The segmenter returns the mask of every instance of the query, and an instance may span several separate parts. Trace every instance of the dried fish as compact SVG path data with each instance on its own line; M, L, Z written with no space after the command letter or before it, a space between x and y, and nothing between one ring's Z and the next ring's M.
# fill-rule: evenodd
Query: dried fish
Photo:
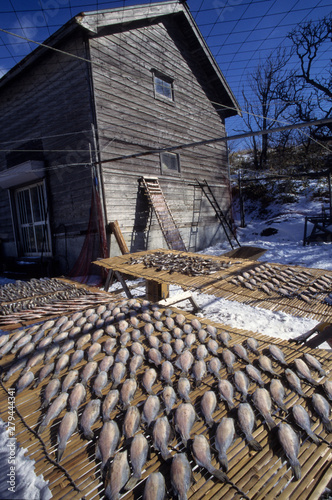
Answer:
M25 359L20 359L20 360L13 364L5 374L3 378L3 381L5 381L9 380L10 377L18 371L24 370L23 369L27 363L27 360ZM26 370L27 371L26 369L24 372L24 374Z
M270 353L272 357L282 365L284 366L288 366L288 364L285 359L284 354L281 349L277 346L273 344L270 344L268 348Z
M120 492L127 482L130 476L130 470L127 457L127 450L125 450L116 454L107 473L106 477L106 481L105 494L106 498L110 500L118 500L120 497Z
M74 368L75 366L81 362L84 356L84 351L82 350L77 350L71 355L70 364L70 369Z
M299 439L294 431L291 426L286 423L280 423L278 427L278 437L281 444L290 462L294 476L295 480L299 480L301 477L301 468L300 464L298 460L298 456L300 447Z
M296 405L292 406L292 413L295 421L297 425L303 429L307 434L316 444L320 444L320 440L319 439L314 433L311 429L311 426L310 417L308 413L305 408L300 405Z
M121 362L115 362L115 363L112 368L110 377L113 383L112 388L116 389L121 382L125 376L126 372L126 368L124 364Z
M276 379L272 379L269 388L271 396L274 401L278 406L279 408L285 412L288 412L287 408L284 403L285 390L280 380Z
M44 366L43 367L39 372L38 378L35 382L34 387L36 387L49 375L53 372L55 364L54 363L50 363Z
M330 380L326 380L323 384L322 386L328 399L332 401L332 381Z
M152 389L152 387L157 377L157 373L155 369L153 368L148 368L150 369L146 369L143 375L142 382L143 386L148 394L153 395L154 393Z
M195 421L196 417L195 411L193 407L190 403L181 403L175 411L174 421L175 425L175 430L178 432L185 447L187 446L187 443L190 438L190 433Z
M60 424L58 434L58 444L57 457L57 461L60 462L67 444L67 442L76 429L78 421L77 412L75 411L68 411L64 416Z
M246 349L240 344L234 344L233 347L233 352L241 359L248 363L250 363L250 362Z
M170 425L166 416L160 417L156 420L154 425L152 434L153 440L153 444L156 450L160 452L163 459L168 460L172 456L168 448L168 445L172 436L172 433Z
M234 390L232 384L226 379L220 379L218 382L218 387L219 395L222 400L226 401L228 408L230 409L234 408L233 396Z
M51 400L58 392L61 384L59 379L52 379L48 384L45 389L43 395L43 402L41 406L42 409L49 405L49 404Z
M220 481L225 482L229 482L228 478L225 473L220 470L216 469L212 464L212 458L209 443L205 436L201 434L202 435L196 435L193 441L192 449L195 462L200 466L206 469L206 470Z
M160 411L160 401L157 395L149 395L145 402L143 406L142 419L145 423L146 422L148 427L152 425Z
M185 350L180 354L175 363L175 365L179 368L180 368L182 373L187 375L189 372L194 362L194 358L192 354L189 350Z
M190 398L190 394L191 388L190 383L187 377L183 375L182 374L178 380L177 388L180 398L186 402L189 403L191 402Z
M209 360L208 364L208 368L209 372L213 374L217 379L221 379L220 371L221 369L221 363L218 357L213 357Z
M51 421L57 417L65 407L67 403L68 397L68 393L63 392L56 398L50 406L39 427L37 432L40 434L44 431Z
M124 364L125 365L127 361L130 356L129 350L125 347L121 347L117 352L115 358L115 362L120 362Z
M114 356L110 355L106 355L100 362L99 360L98 369L99 372L104 371L108 373L108 372L113 365L114 363Z
M315 380L313 378L308 367L304 361L300 358L296 358L295 360L294 358L294 363L297 373L300 378L304 379L312 385L317 386L320 384Z
M264 387L264 382L261 377L259 370L252 365L251 364L247 364L249 365L246 365L245 369L249 377L254 381L260 385L260 387Z
M166 489L165 480L163 476L160 472L151 472L146 480L143 495L143 500L165 500L166 496Z
M113 389L109 391L109 392L106 396L102 404L102 418L104 422L110 420L110 415L116 406L119 400L119 396L120 396L119 392L117 389Z
M101 461L101 470L103 471L109 459L113 457L115 453L120 440L120 431L116 422L111 420L104 422L96 446L96 458Z
M148 353L148 358L150 362L154 364L158 367L161 365L162 358L161 354L158 349L152 348L151 348Z
M218 356L218 350L219 346L217 342L213 339L209 339L207 343L207 348L213 356Z
M215 393L216 392L209 390L211 391L206 391L203 395L201 399L200 405L203 416L207 426L211 428L214 424L215 423L212 416L217 404L217 399Z
M264 355L260 355L258 359L258 363L260 367L263 371L268 373L275 377L280 377L280 375L274 371L271 361L268 357Z
M27 372L19 378L16 384L16 394L18 394L28 387L30 386L34 379L34 373L29 371Z
M71 386L75 384L78 378L79 373L78 370L70 370L64 379L62 383L62 392L68 392L68 390Z
M193 478L191 466L185 453L177 453L172 459L170 471L172 488L175 494L179 500L186 500L188 491L193 483Z
M192 374L194 378L196 387L200 386L200 385L207 374L206 364L204 360L196 360L193 365L192 368Z
M327 400L322 396L320 394L314 393L312 396L312 404L315 411L320 418L323 424L325 429L328 433L332 433L332 423L330 419L331 408Z
M160 349L161 353L165 359L166 358L167 360L171 360L172 354L173 354L173 350L170 344L166 343L163 343Z
M300 380L298 377L291 369L287 368L284 372L288 383L291 389L296 392L301 396L305 396L305 395L302 389Z
M86 397L86 391L84 385L81 383L77 383L72 390L69 397L69 406L71 411L77 411L81 404L82 404Z
M136 406L130 406L127 410L124 419L122 432L125 438L128 439L132 438L135 434L139 428L140 424L141 418L140 412Z
M256 451L262 451L262 446L254 438L252 434L253 430L255 426L255 418L254 413L251 407L248 403L241 403L238 407L237 416L239 425L241 429L245 435L248 445Z
M176 396L174 389L170 385L166 385L164 388L161 396L163 400L165 407L166 415L169 415L172 410L173 409L177 399Z
M233 353L228 349L223 349L222 354L221 352L222 359L226 366L227 370L227 371L229 374L233 374L234 373L234 369L233 366L235 362L235 357Z
M94 432L92 431L92 427L100 415L100 411L101 403L100 399L92 399L86 405L81 417L80 422L80 427L85 437L90 440L94 438Z
M84 386L86 386L91 377L93 376L96 371L98 367L98 363L95 361L89 361L84 367L81 373L81 381Z
M228 466L227 451L231 445L234 439L235 431L234 422L233 418L223 417L216 430L215 437L215 446L218 452L218 459L221 465L225 472L227 472L229 465Z
M148 453L149 449L149 445L147 440L144 435L140 433L135 435L132 441L130 448L130 456L133 474L125 486L126 491L133 489L142 476L142 471L146 463Z
M226 347L230 346L229 345L229 342L231 339L230 333L224 330L218 334L218 340Z
M105 387L107 386L108 382L108 377L107 372L103 371L100 371L94 380L92 387L92 390L97 397L102 398L103 396L102 392Z
M106 355L113 355L113 350L116 345L116 339L114 338L110 338L103 343L103 347L102 348Z
M56 377L60 374L62 370L63 370L68 366L69 362L70 359L68 354L62 354L58 360L55 365L54 374L53 376Z
M183 350L185 345L184 346L184 341L181 339L176 339L174 343L174 350L178 355L182 353Z
M251 337L246 340L246 344L248 349L249 350L255 354L258 355L260 354L258 350L259 344L257 340L255 338Z
M325 376L326 374L321 364L315 357L308 353L304 353L304 357L306 362L315 370L319 372L320 376Z
M247 400L249 385L249 381L247 377L244 372L243 372L239 370L234 372L234 383L237 390L241 393L242 397L242 401L246 401Z
M253 394L252 399L253 403L259 412L265 420L270 430L277 426L276 425L271 415L272 404L270 396L268 391L264 388L257 388Z
M137 388L137 384L135 379L131 378L127 379L126 379L122 386L120 393L120 399L123 411L124 410L128 408L128 407L131 403L135 395Z

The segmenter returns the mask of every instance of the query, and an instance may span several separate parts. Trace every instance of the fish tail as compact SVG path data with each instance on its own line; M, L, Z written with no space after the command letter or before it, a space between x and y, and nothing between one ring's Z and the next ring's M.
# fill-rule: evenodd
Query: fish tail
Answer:
M262 447L258 441L256 440L251 436L252 437L248 437L248 445L253 449L256 451L261 451L262 449Z
M308 434L314 443L318 444L319 446L320 442L320 441L318 437L315 433L311 431L312 432L308 432Z
M59 444L57 452L57 460L58 464L60 462L63 455L65 448L65 444L64 446L60 446Z
M265 419L268 426L270 430L271 430L277 427L277 426L272 417L267 415Z
M227 365L227 372L230 374L234 374L234 370L233 366Z
M291 462L292 472L293 470L294 478L295 480L299 480L301 477L301 468L300 464L298 460L295 460Z
M220 481L225 483L229 482L229 478L228 477L224 472L219 469L218 469L212 467L209 471L214 477Z
M47 427L46 424L41 423L38 429L37 434L39 434L39 435L43 433L43 432L46 428Z
M219 461L224 471L227 472L228 470L228 460L226 454L219 454Z

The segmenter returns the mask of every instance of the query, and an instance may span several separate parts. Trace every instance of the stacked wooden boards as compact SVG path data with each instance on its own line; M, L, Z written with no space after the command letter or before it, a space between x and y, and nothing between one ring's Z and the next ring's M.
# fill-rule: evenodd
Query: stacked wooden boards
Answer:
M172 455L185 450L192 466L195 482L188 491L188 498L199 499L204 497L226 499L246 497L253 499L273 498L292 499L308 498L317 499L332 478L332 434L327 433L320 419L311 408L311 397L314 392L322 392L321 388L316 389L309 384L302 383L305 396L300 396L288 387L283 377L284 368L274 362L275 371L281 376L286 388L285 404L289 409L296 404L304 406L311 414L314 432L320 436L320 445L315 444L300 430L301 446L299 456L302 472L302 480L294 481L288 460L275 435L269 431L262 417L255 411L257 426L253 436L262 445L262 451L255 452L250 449L240 432L227 452L229 464L229 484L217 481L204 469L195 464L190 449L186 450L177 432L169 445ZM28 387L16 396L16 436L21 446L27 448L27 454L37 462L35 466L37 474L43 473L45 479L50 481L50 488L55 499L66 498L104 498L104 484L100 469L100 463L95 456L95 444L103 424L100 418L93 424L94 440L87 440L76 430L68 442L60 465L55 462L57 447L57 434L65 409L39 436L37 432L45 410L40 409L44 389L52 378L51 374L35 388ZM137 406L142 414L147 395L141 383L143 374L148 367L154 367L159 374L152 388L161 401L165 383L160 378L160 366L153 365L149 357L150 347L149 336L145 335L147 324L153 324L154 334L162 344L164 334L173 333L174 329L166 326L166 317L173 318L175 325L180 310L159 308L145 302L129 301L117 302L111 298L108 304L95 304L94 309L102 320L104 315L104 334L97 340L104 347L105 342L111 338L115 338L114 356L121 349L119 324L125 320L129 325L126 330L131 336L134 329L141 332L140 342L144 349L145 359L136 376L138 387L130 406ZM272 342L281 348L288 364L305 353L311 353L319 358L328 376L318 380L321 384L331 375L332 357L330 352L322 350L314 351L302 346L294 346L290 343L250 332L234 329L182 312L187 325L197 325L198 320L202 329L213 331L210 327L215 327L218 342L217 355L221 359L224 348L219 341L219 334L225 330L230 334L229 347L232 351L237 343L246 346L247 339L253 337L259 342L259 352L264 353ZM213 417L217 425L223 416L235 416L219 398L217 388L218 380L209 372L197 388L194 384L192 376L188 375L191 387L190 400L198 416L190 432L191 438L202 433L208 438L212 449L214 466L220 468L216 455L213 433L206 425L200 407L201 398L207 390L216 391L218 402ZM150 447L150 455L143 472L142 479L135 488L123 495L126 500L141 498L146 478L157 469L164 475L171 499L172 495L169 463L163 461L152 445L151 431L141 424L140 429L147 437ZM5 391L15 387L19 377L17 373L1 384L1 418L7 422L8 402ZM174 369L172 384L176 391L181 372L176 363L178 356L173 352L171 359ZM117 406L111 415L121 430L126 412ZM91 391L93 379L87 383L87 399L78 409L79 421L88 401L95 397ZM14 360L14 355L9 353L1 358L1 366L6 374ZM277 425L284 420L291 421L291 417L274 408L272 417ZM87 352L91 345L91 339L84 344L84 359L75 367L81 373L87 362ZM247 363L236 357L234 370L244 370ZM198 330L193 327L196 339L189 350L196 356ZM232 381L232 377L223 366L220 371L220 377ZM129 445L122 436L117 450L129 449ZM69 370L68 365L58 374L62 383ZM158 330L155 312L159 312L163 326ZM108 326L113 326L118 333L112 337L106 330ZM268 389L271 376L262 373L262 377ZM257 355L248 351L250 362L256 364ZM106 356L103 349L95 358L98 363ZM240 394L236 393L234 398L235 408L240 404ZM82 314L88 319L94 312L82 309ZM128 340L126 346L132 358L132 340ZM31 368L37 377L42 364ZM250 395L257 389L256 384L252 382L249 391ZM103 399L111 386L110 382L103 391ZM137 318L138 322L134 328L130 318ZM159 416L164 415L164 410L161 404ZM181 403L180 397L173 408L178 407ZM214 356L209 352L206 363ZM104 314L106 310L112 311L112 316ZM73 336L76 343L82 335ZM51 331L46 329L44 339ZM92 336L97 327L90 329ZM67 353L72 357L74 349ZM151 320L143 314L150 314ZM17 333L12 331L10 338Z
M287 266L279 264L269 264L243 259L235 259L183 252L179 253L171 250L158 249L153 251L148 251L96 261L95 264L132 276L163 283L179 285L184 289L212 295L254 306L276 311L281 311L298 316L312 318L321 321L330 321L332 314L331 309L332 273L322 269L307 269L300 266ZM220 264L221 269L211 274L191 276L181 272L153 267L148 267L141 263L135 263L141 258L155 255L163 252L167 260L167 255L174 254L186 256L190 259L206 259ZM276 280L285 271L293 273L295 277L307 272L307 279L295 286L294 293L284 289L284 282L280 281L280 285L275 285L273 289L267 289L261 286L271 282L273 276ZM243 281L238 280L245 274L252 274L251 279L257 276L260 268L269 268L270 277L263 278L253 286L246 277ZM326 286L311 293L309 287L315 289L315 283L326 280Z

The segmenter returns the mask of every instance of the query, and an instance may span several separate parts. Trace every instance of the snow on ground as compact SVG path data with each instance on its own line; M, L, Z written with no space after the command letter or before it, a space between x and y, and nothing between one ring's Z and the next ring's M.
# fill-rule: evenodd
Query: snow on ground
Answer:
M36 476L34 469L34 461L24 455L26 450L20 447L15 439L9 435L6 423L0 419L0 496L1 500L50 500L52 496L47 484L44 480L42 475Z

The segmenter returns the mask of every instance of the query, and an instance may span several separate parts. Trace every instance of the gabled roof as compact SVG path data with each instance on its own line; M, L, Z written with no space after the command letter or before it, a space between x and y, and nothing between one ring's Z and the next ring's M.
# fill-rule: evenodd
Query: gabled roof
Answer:
M82 28L92 36L96 36L106 28L129 30L137 22L150 23L155 22L162 18L175 19L185 36L188 44L195 55L195 59L208 77L209 87L207 92L211 101L220 102L225 106L224 116L230 116L241 113L239 105L202 35L199 30L185 2L176 0L132 6L124 8L109 9L89 12L82 12L69 21L7 73L0 79L0 88L5 85L25 68L29 66L37 59L48 51L50 47L54 48L67 36L77 29Z

